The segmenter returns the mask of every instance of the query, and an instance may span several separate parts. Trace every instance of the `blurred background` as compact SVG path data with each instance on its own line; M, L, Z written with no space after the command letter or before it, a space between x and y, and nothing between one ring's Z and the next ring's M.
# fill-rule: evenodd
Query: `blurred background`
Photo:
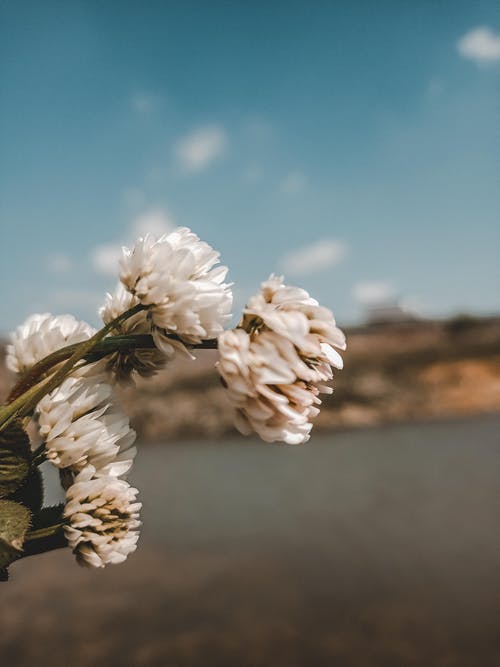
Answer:
M273 446L237 436L209 351L192 364L175 364L152 381L121 392L141 444L132 480L141 490L144 526L139 550L123 565L92 573L77 568L70 553L56 552L16 563L0 594L0 654L8 664L225 666L430 665L500 665L499 531L500 395L500 5L494 0L470 2L301 2L48 1L0 0L0 299L2 340L32 312L72 313L98 326L98 308L115 285L120 248L145 232L164 233L179 225L189 226L218 250L234 284L235 316L272 271L303 287L334 312L349 341L344 364L306 447ZM47 504L59 500L47 468ZM0 383L3 398L13 380L3 367Z

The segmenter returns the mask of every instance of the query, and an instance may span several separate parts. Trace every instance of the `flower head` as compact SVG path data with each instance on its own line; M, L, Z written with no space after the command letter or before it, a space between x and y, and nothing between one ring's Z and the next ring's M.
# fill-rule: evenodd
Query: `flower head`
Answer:
M149 313L152 322L154 339L159 348L171 355L174 343L165 334L176 334L183 343L196 343L218 336L223 330L224 324L229 320L232 301L230 286L224 282L228 269L223 266L215 267L219 260L219 253L187 228L178 228L171 233L157 238L151 235L139 238L132 249L124 248L121 262L120 279L128 291L143 304L150 306Z
M41 359L65 346L87 340L96 332L88 323L78 320L71 315L54 316L47 314L33 314L11 334L11 343L7 347L7 365L10 370L21 375L28 370Z
M336 326L332 313L321 306L302 289L285 286L281 278L272 277L262 285L260 292L250 299L238 328L219 335L219 371L228 390L230 399L236 411L235 425L244 435L255 431L267 442L281 441L291 444L307 442L312 425L311 420L319 413L319 393L331 393L332 389L324 383L333 378L332 367L342 368L342 359L334 347L345 350L345 336Z
M128 418L120 412L113 402L112 387L103 378L70 377L40 401L36 408L40 436L45 440L45 448L48 460L60 468L68 468L76 473L91 463L98 470L104 469L107 473L121 475L131 467L135 452L135 432L130 427Z
M267 331L253 337L241 329L224 332L219 338L219 355L218 369L229 392L230 399L235 409L235 424L239 431L246 435L255 432L266 442L282 441L292 445L307 442L312 426L311 419L316 416L321 402L318 396L321 390L329 394L329 387L319 387L310 380L314 375L297 353L292 343L274 332Z
M131 377L134 372L143 377L147 378L152 376L164 367L172 355L168 355L154 347L152 348L133 348L129 351L123 352L119 351L110 355L106 359L106 369L120 382L126 383L130 381ZM126 290L123 284L119 283L114 293L106 295L105 303L99 312L103 322L107 324L140 302L138 298ZM115 329L116 334L152 334L151 320L146 311L141 311L121 322Z
M272 330L291 341L296 347L301 356L315 363L319 360L340 370L343 366L342 358L335 348L342 350L346 348L345 336L337 326L332 311L319 305L304 289L288 286L283 283L283 277L272 276L261 285L261 291L250 299L244 310L244 316L241 325L245 330Z
M69 544L80 564L92 567L103 567L108 564L121 563L135 550L139 536L138 529L140 525L139 517L140 503L136 502L137 490L129 485L125 480L110 476L96 476L96 469L90 464L79 473L67 491L64 517L69 521L64 531Z

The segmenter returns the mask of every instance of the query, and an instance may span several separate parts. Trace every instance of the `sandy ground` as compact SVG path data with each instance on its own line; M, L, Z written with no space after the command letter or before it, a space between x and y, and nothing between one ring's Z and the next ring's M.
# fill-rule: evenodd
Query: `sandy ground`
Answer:
M144 528L140 549L123 565L92 572L75 566L71 553L63 551L21 561L12 567L11 580L0 588L0 652L3 664L18 667L39 665L83 667L95 666L241 667L315 667L345 665L484 667L500 664L500 480L500 417L463 422L405 426L337 434L331 438L318 438L305 447L289 448L251 442L174 445L144 448L139 454L133 482L142 490Z

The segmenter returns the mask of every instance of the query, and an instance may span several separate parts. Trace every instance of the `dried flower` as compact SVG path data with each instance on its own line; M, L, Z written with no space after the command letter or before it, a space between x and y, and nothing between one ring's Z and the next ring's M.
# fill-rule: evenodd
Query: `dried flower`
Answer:
M219 356L218 369L228 390L229 396L235 411L235 424L239 431L246 435L255 432L266 442L282 441L292 445L307 442L312 426L311 420L319 413L318 406L321 402L318 396L321 390L329 394L329 387L319 387L310 380L314 373L303 361L290 341L274 332L267 331L253 337L241 329L224 332L219 338Z
M220 359L218 369L227 387L231 401L236 410L235 425L241 433L248 434L255 430L266 442L282 441L291 444L307 442L312 426L311 420L319 413L319 393L331 393L332 389L324 383L333 379L332 367L342 368L342 359L335 348L345 349L345 337L337 327L331 311L320 306L305 290L285 286L281 278L272 277L261 285L261 291L249 300L238 329L224 333L218 338Z
M87 340L96 332L88 323L78 320L71 315L54 316L46 313L32 315L11 334L11 344L7 346L7 358L6 362L9 369L15 373L22 374L43 358L65 346Z
M296 347L302 358L319 371L318 379L324 381L331 378L331 372L325 367L332 366L341 370L343 366L342 358L335 348L342 350L346 348L345 336L337 326L332 311L322 306L303 289L284 285L282 277L272 276L261 285L261 291L250 299L244 310L244 315L241 325L246 331L272 330L291 341Z
M136 502L137 490L129 485L125 480L110 476L96 476L96 469L90 464L78 474L72 486L67 489L64 516L68 521L65 532L68 543L80 564L92 567L103 567L108 564L122 563L135 549L139 536L138 529L140 525L139 517L140 503Z
M157 239L150 235L139 238L132 249L124 248L121 262L120 279L128 291L143 304L150 306L149 313L152 323L154 340L158 347L167 354L172 354L178 346L165 334L176 334L182 342L194 344L218 336L231 317L232 295L229 284L223 283L228 270L225 266L213 267L219 262L219 253L187 228L178 228L172 232Z
M40 435L44 439L47 458L56 466L77 472L89 464L98 469L104 468L109 473L116 470L121 474L130 468L135 454L135 432L130 427L128 417L121 413L113 402L112 388L105 380L105 376L99 377L69 377L56 389L42 399L37 406L38 423Z
M117 381L124 383L129 382L134 372L145 378L149 378L164 367L172 355L167 355L156 347L139 349L135 348L125 352L118 351L106 357L106 368ZM105 303L99 312L103 322L107 324L140 302L138 298L126 290L122 283L118 283L114 294L107 294ZM120 323L116 328L114 333L118 335L137 334L152 334L152 328L151 321L146 311L141 311Z

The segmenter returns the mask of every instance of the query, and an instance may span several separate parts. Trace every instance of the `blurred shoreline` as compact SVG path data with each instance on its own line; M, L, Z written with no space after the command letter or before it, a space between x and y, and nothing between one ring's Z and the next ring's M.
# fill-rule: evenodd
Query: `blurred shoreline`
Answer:
M315 423L315 432L325 432L395 423L440 421L500 412L500 317L477 318L468 316L460 316L446 321L418 320L394 323L381 323L346 329L348 347L344 355L344 370L335 373L333 395L324 397L322 409ZM176 360L163 372L148 381L139 380L135 387L120 389L121 399L141 442L162 442L235 436L230 405L214 366L218 354L214 351L199 351L196 361ZM2 362L0 373L0 392L4 397L13 381Z
M484 318L461 317L445 321L420 321L380 324L346 329L348 347L344 354L344 370L335 372L333 396L324 396L321 412L315 421L315 432L326 432L396 423L452 420L458 418L500 412L500 317ZM163 442L189 439L235 437L230 406L214 366L217 356L216 352L203 351L192 364L183 360L174 364L151 381L139 381L135 389L121 391L124 406L142 440Z

